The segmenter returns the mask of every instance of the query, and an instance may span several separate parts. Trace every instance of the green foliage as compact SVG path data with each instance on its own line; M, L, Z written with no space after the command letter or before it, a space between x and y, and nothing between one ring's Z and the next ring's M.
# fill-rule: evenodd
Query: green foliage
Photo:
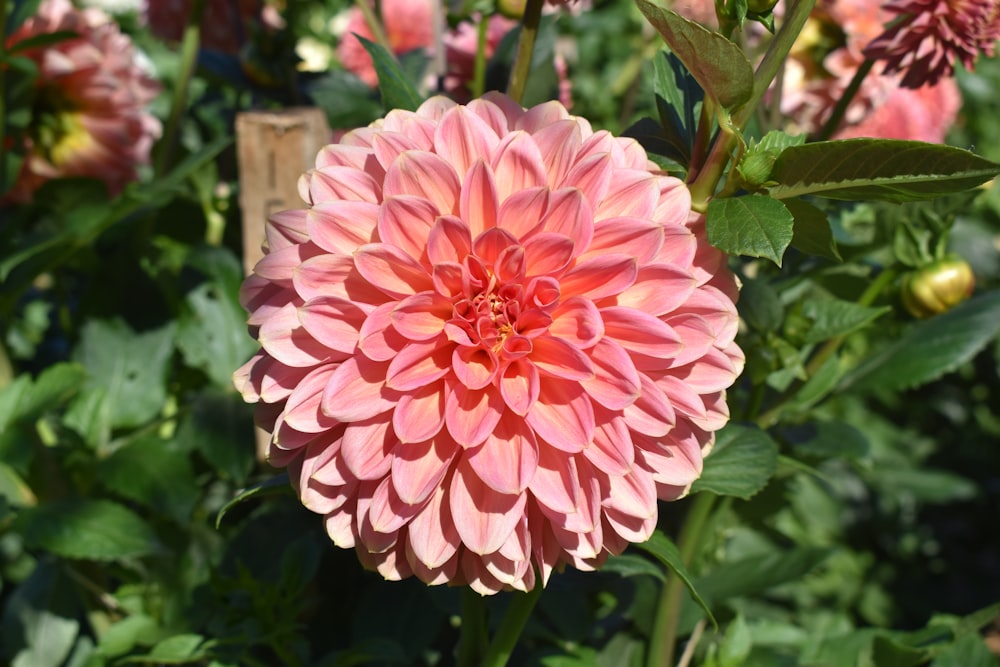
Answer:
M765 195L752 194L742 197L713 199L709 204L706 224L709 241L715 246L729 253L769 259L779 266L785 251L793 239L794 217L781 202Z
M694 492L704 491L720 495L730 495L748 500L762 489L775 472L778 447L764 431L740 425L730 424L717 433L716 440L711 453L706 459L701 477L691 486Z
M354 36L358 39L372 58L378 77L380 90L383 104L387 109L397 108L409 110L415 110L423 100L403 71L395 57L382 46L362 36L355 34Z

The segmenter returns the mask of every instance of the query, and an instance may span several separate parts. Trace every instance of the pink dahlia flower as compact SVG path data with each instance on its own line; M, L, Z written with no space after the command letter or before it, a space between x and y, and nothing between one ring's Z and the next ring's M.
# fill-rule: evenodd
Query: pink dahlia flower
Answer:
M722 254L706 243L701 218L691 215L689 193L681 181L658 173L636 141L611 137L552 101L526 110L495 92L463 106L442 97L431 98L415 112L399 110L323 149L299 186L307 207L274 215L268 223L266 254L242 287L241 298L262 349L233 376L246 401L257 403L258 423L272 432L270 462L287 468L305 506L325 516L326 530L336 545L355 548L363 564L394 580L414 575L429 584L468 584L482 594L541 585L563 563L590 570L631 543L648 540L657 522L657 499L677 499L701 473L703 455L729 417L724 393L743 368L744 356L736 344L735 284Z
M201 24L201 46L205 49L234 55L238 54L249 35L250 27L255 21L263 21L264 9L262 0L207 0ZM192 0L145 0L144 18L154 35L163 40L176 42L181 40L192 9Z
M433 0L383 0L381 6L383 27L389 44L396 55L420 49L430 49L434 42L433 24L434 20ZM355 33L371 41L376 39L361 10L352 6L344 35L338 46L337 53L343 67L353 73L370 86L375 87L379 83L371 58L361 43L352 33Z
M159 92L159 86L136 63L136 52L129 37L121 33L116 23L101 10L94 8L78 10L67 0L43 0L37 13L6 39L8 48L28 38L59 31L73 32L78 36L22 52L36 63L38 71L32 121L23 145L26 155L17 183L6 196L7 201L26 203L41 184L52 178L74 176L94 177L104 180L111 194L117 194L127 183L136 179L138 166L149 163L151 147L161 130L160 122L145 110Z

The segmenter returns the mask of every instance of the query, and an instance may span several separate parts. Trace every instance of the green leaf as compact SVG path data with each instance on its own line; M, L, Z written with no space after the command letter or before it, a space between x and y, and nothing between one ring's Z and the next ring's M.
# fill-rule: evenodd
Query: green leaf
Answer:
M4 462L0 461L0 497L4 497L11 507L31 506L37 504L37 498L32 490L15 469Z
M38 34L21 40L8 47L7 54L13 54L33 49L43 48L71 39L77 38L81 35L75 32L66 30L48 33Z
M706 457L701 477L692 485L692 492L705 491L719 495L731 495L747 500L764 488L776 470L778 446L764 431L757 428L730 423L716 434L716 442L710 454Z
M818 208L800 199L787 199L782 202L794 217L793 237L790 245L806 254L821 257L839 262L843 261L838 249L826 214Z
M946 313L918 323L910 329L898 340L867 358L852 372L845 377L841 387L853 386L864 390L878 389L888 391L913 388L932 381L953 370L970 359L987 345L1000 331L1000 290L995 290L972 298Z
M196 483L187 453L178 450L174 444L154 436L148 436L133 441L117 450L109 457L98 463L99 478L105 487L112 491L154 510L168 515L179 523L184 523L190 515L199 495L199 487Z
M632 553L624 553L617 556L610 557L601 568L602 571L616 573L624 577L639 576L644 575L653 577L664 582L666 578L661 568L645 557Z
M0 656L10 659L9 667L62 667L79 634L79 622L76 617L79 612L79 600L74 598L80 593L64 575L60 566L50 558L40 562L26 579L13 589L12 595L6 596L0 626Z
M156 537L148 525L137 515L123 506L107 500L65 500L22 510L16 518L14 526L29 547L43 549L61 557L106 561L149 555L156 550Z
M233 371L245 363L256 352L257 344L247 332L246 323L247 314L237 301L237 292L227 290L219 283L204 283L187 294L185 301L186 308L178 321L177 344L189 366L203 370L216 386L231 387Z
M719 667L740 667L745 664L746 659L749 655L753 645L753 638L742 614L738 614L735 618L727 627L720 645L717 659Z
M986 645L982 638L976 635L966 635L939 653L929 667L998 667L1000 660Z
M804 303L802 313L812 324L803 336L803 342L808 344L821 342L837 336L845 335L865 326L892 309L888 307L866 307L853 302L830 298L811 298Z
M710 603L719 602L737 597L753 595L787 582L794 581L806 574L830 556L832 549L799 547L784 551L778 551L758 556L753 556L729 562L724 562L711 572L695 579L694 583Z
M740 48L725 37L681 16L675 12L655 5L645 0L636 0L636 4L644 16L660 32L669 48L681 60L709 97L715 100L726 109L734 109L749 100L753 91L753 68Z
M741 197L712 199L708 204L706 226L709 243L730 254L767 258L780 266L783 254L793 237L794 218L782 202L765 195L753 194Z
M979 490L975 483L966 478L948 471L917 468L888 467L878 470L877 483L890 497L897 497L906 494L921 502L935 504L944 504L961 500L967 500L976 496Z
M136 427L145 424L159 413L167 399L166 376L168 363L173 353L174 324L170 322L159 329L139 334L135 333L122 320L90 320L82 327L80 343L73 357L89 371L88 387L99 387L105 390L111 416L111 425L115 427Z
M244 402L239 395L232 391L221 392L217 390L207 389L190 398L187 414L182 418L175 440L189 449L196 449L216 470L217 474L232 481L238 485L243 485L255 463L256 451L253 421L253 408Z
M284 473L268 479L242 490L231 500L220 509L216 517L216 528L219 528L225 515L236 506L254 497L263 497L288 493L290 489L288 474Z
M150 662L173 664L180 664L197 660L204 656L203 646L205 639L201 635L193 634L182 634L164 639L155 645L148 656Z
M380 45L373 42L355 33L351 33L356 37L371 56L378 78L383 104L387 109L403 109L412 111L417 109L424 100L406 76L395 57Z
M58 363L48 368L40 374L21 402L18 417L23 420L33 420L45 413L59 407L73 396L81 387L88 377L85 367L75 363Z
M704 611L713 624L717 626L716 622L711 610L694 585L676 545L662 531L656 530L648 541L634 545L647 552L672 571L686 586L692 598Z
M840 200L877 200L900 202L928 199L973 188L1000 174L1000 165L965 150L949 146L912 141L880 139L848 139L807 144L786 149L776 161L770 179L777 184L768 190L774 198L787 199L808 194Z
M784 313L784 308L776 289L762 278L748 279L744 281L740 290L739 303L739 313L753 329L765 332L773 332L782 324Z
M154 619L143 614L132 614L111 625L100 637L96 652L102 656L111 658L123 655L131 651L138 645L153 643L160 632L159 626Z

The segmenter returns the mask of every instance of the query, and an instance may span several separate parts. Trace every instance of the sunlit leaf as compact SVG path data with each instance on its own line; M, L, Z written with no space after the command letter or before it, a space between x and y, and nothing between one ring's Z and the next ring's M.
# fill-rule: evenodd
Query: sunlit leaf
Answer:
M714 199L709 202L706 221L706 226L709 243L730 254L767 258L780 267L783 255L793 237L794 218L782 202L765 195L752 194L747 196Z
M749 499L764 487L776 471L778 446L763 430L736 424L730 424L717 433L716 442L711 453L706 457L701 477L692 485L692 492L706 491L720 495L729 495Z
M379 86L384 106L390 109L395 109L415 110L424 101L406 76L395 57L382 46L354 33L354 37L358 39L371 57L378 77Z

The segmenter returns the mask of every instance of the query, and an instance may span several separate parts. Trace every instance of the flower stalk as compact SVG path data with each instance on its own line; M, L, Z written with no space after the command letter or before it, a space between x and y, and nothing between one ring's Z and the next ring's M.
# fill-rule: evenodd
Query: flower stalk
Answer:
M526 593L517 592L513 593L507 610L481 664L484 667L502 667L506 665L531 614L541 595L543 588L539 581L531 590Z
M459 667L473 667L480 664L488 642L486 619L486 608L483 597L468 587L463 587L461 601L461 620L459 641L456 658Z
M522 25L507 92L510 97L519 103L522 103L525 90L531 67L534 47L538 34L544 0L527 0L522 20Z
M172 101L171 110L165 126L160 150L154 168L154 173L161 176L168 171L172 164L173 154L177 140L182 117L187 107L190 84L195 72L201 36L201 24L207 2L207 0L193 0L190 13L181 44L179 73Z

